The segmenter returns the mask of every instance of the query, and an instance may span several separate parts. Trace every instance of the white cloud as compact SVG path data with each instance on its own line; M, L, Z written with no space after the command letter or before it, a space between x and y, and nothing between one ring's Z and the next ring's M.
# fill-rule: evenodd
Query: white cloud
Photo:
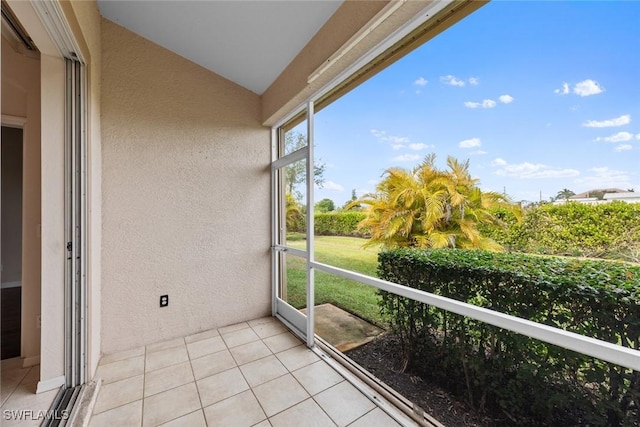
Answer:
M465 107L473 109L480 108L496 108L497 102L491 99L486 99L481 102L477 102L469 101L464 102ZM513 103L514 99L511 95L506 94L498 97L498 99L501 103L506 104Z
M570 90L569 84L565 82L565 83L562 84L562 87L563 88L554 90L554 93L561 95L565 95L569 94Z
M619 132L615 134L607 137L599 137L595 139L596 143L601 141L606 142L624 142L632 140L634 137L634 135L628 132Z
M635 138L638 140L640 140L640 133L636 134Z
M607 167L597 167L589 170L593 174L574 180L575 183L583 185L585 189L596 188L630 188L634 187L632 183L630 174L624 171L614 170L610 169Z
M481 141L479 138L475 137L473 138L464 140L459 142L459 147L463 148L467 148L480 147L481 145Z
M370 132L373 135L378 138L379 138L385 135L386 133L387 132L376 129L371 129Z
M393 150L397 150L407 147L403 144L392 144L392 148Z
M465 86L465 82L462 80L452 75L445 75L447 76L442 76L440 77L440 81L445 84L455 86L461 87Z
M392 135L387 134L384 130L372 129L369 132L379 140L383 142L391 143L394 147L397 145L409 143L410 139L408 137ZM402 148L401 146L397 148Z
M570 84L565 82L561 85L563 86L559 89L555 89L554 93L561 95L568 95L571 91L575 94L583 97L598 94L603 92L605 89L601 87L599 83L591 79L587 79L582 81L575 84L572 90L570 90Z
M482 103L482 108L493 108L496 106L496 102L490 99L484 99Z
M510 164L503 159L497 158L492 162L492 166L496 166L500 167L495 172L496 175L524 179L562 178L580 176L580 172L578 170L565 168L564 169L553 168L544 164L536 164L528 162L524 162L517 164Z
M408 143L410 141L408 137L404 137L391 135L389 135L384 138L384 140L385 140L395 144L406 143Z
M324 182L322 188L326 190L341 192L345 191L343 186L332 181L329 180Z
M628 144L621 144L616 147L615 146L615 151L618 152L632 150L632 145Z
M615 127L625 125L630 123L631 119L630 115L626 114L616 118L605 120L600 121L594 120L588 120L581 125L587 127L594 128Z
M422 143L412 143L408 145L408 147L409 149L418 151L421 150L428 148L432 148L435 146Z
M595 80L587 79L576 84L573 89L573 93L583 97L598 94L604 91L604 90Z
M469 84L472 85L478 85L479 83L479 78L475 77L470 77L468 80Z
M419 160L422 156L415 154L405 154L393 158L392 160L394 161L403 162L407 162Z
M468 101L464 102L464 105L468 108L473 108L471 109L480 108L494 108L497 104L496 102L490 99L486 99L481 102L474 102Z
M418 86L422 87L426 85L427 85L428 81L424 78L422 77L420 77L413 82L413 83Z
M469 153L471 155L484 155L488 154L488 152L481 150L477 150Z

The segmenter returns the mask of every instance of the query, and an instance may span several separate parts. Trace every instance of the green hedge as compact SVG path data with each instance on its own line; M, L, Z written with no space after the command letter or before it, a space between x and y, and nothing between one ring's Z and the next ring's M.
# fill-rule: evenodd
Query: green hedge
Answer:
M500 419L500 423L515 425L637 425L640 421L640 373L589 357L382 291L381 309L400 338L406 368L436 380L453 391L464 395L477 408ZM637 349L640 341L640 268L622 263L478 251L397 249L379 254L379 275L383 279L422 290Z
M366 214L362 212L355 212L345 211L343 212L339 212L319 213L314 215L315 229L315 234L320 235L335 235L346 236L365 237L367 234L357 230L358 223L364 219Z
M547 204L526 209L521 223L517 224L514 218L507 212L497 212L498 216L508 225L507 229L484 225L480 227L482 233L501 244L510 250L520 252L619 259L640 262L640 204L634 204L617 201L610 203L595 205L589 205L573 202L562 205Z

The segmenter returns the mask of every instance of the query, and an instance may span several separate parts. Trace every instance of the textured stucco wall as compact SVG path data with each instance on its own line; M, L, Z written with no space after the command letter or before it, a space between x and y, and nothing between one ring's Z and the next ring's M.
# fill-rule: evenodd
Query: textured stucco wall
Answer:
M37 363L37 359L40 354L40 331L37 327L37 317L41 311L41 242L37 232L41 221L41 176L40 172L41 152L41 109L40 61L15 52L6 40L2 37L2 114L26 118L24 129L23 168L22 231L22 308L21 355L31 363Z
M162 48L107 20L102 21L102 174L103 178L102 341L102 352L108 353L265 315L270 312L269 130L260 125L260 100L258 96ZM169 294L169 307L159 308L160 294Z

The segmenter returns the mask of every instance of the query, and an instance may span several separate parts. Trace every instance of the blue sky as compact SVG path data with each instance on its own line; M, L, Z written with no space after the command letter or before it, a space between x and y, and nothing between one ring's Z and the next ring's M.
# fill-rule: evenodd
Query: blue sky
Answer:
M330 198L340 205L350 198L352 188L359 196L374 190L385 169L395 166L411 168L420 163L426 154L436 152L439 166L444 167L448 154L462 160L470 159L472 175L479 179L484 190L506 191L515 201L548 199L564 188L577 192L606 187L633 188L640 192L640 2L582 1L493 1L315 115L316 156L327 165L324 188L316 190L315 199Z

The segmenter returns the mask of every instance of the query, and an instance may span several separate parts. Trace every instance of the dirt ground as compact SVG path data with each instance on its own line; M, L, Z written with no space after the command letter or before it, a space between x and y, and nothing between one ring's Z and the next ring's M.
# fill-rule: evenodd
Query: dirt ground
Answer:
M366 344L344 354L369 371L376 377L419 406L427 413L446 426L451 427L486 427L493 423L478 416L466 402L451 395L436 385L428 383L421 378L410 374L399 372L398 344L395 338L389 335L384 334Z

